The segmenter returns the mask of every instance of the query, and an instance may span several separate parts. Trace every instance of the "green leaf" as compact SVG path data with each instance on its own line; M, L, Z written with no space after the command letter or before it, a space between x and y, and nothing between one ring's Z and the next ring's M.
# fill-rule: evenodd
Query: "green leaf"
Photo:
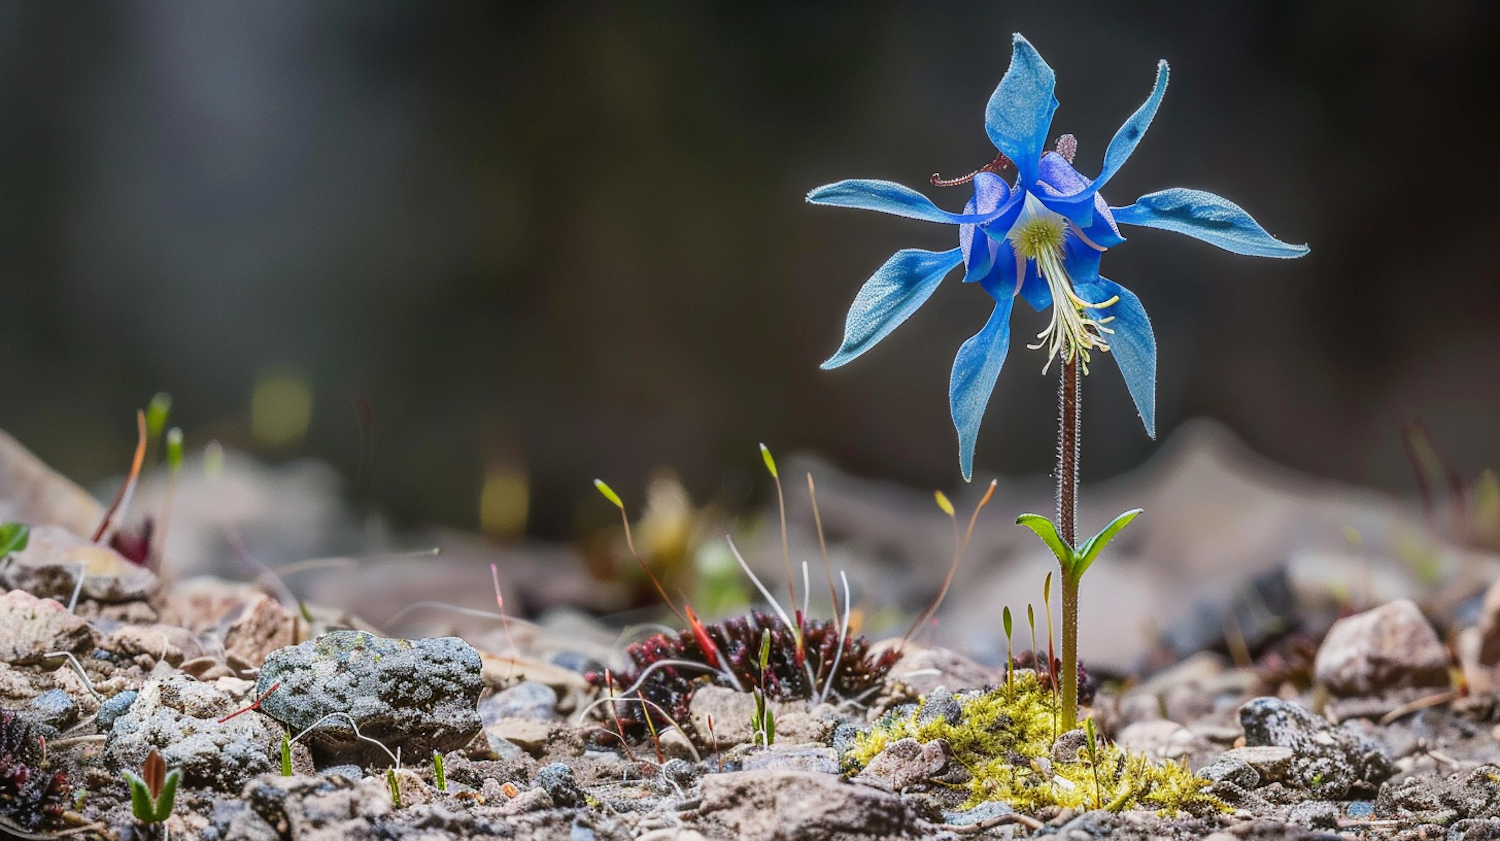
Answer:
M1080 578L1111 540L1138 515L1142 513L1142 509L1136 508L1123 513L1118 516L1102 530L1083 544L1079 552L1079 563L1077 574Z
M27 546L29 538L29 526L25 524L16 522L0 524L0 558L10 554L10 553L23 551Z
M281 775L287 777L292 776L293 772L291 751L289 734L284 731L281 746Z
M1016 522L1031 529L1053 551L1066 574L1070 574L1077 556L1074 550L1062 539L1054 523L1041 515L1027 513L1019 516Z
M164 822L171 815L175 800L175 796L181 777L181 769L172 769L165 775L160 797L156 802L153 817L153 822Z
M1011 638L1013 629L1012 616L1009 607L1005 606L1002 613L1003 627L1007 639Z
M145 781L130 771L123 771L123 776L130 791L132 808L132 813L136 819L144 823L153 823L154 811L149 791Z

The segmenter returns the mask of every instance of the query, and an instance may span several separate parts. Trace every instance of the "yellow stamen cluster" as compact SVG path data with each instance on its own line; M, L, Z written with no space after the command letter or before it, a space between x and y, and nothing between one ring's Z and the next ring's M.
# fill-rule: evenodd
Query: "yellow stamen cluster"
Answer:
M1048 360L1043 369L1045 374L1052 359L1061 357L1066 363L1078 358L1086 375L1092 351L1109 352L1108 336L1114 332L1106 326L1114 317L1095 318L1086 312L1108 307L1119 301L1118 296L1096 303L1085 301L1076 294L1064 263L1064 239L1069 223L1060 215L1046 208L1033 196L1028 193L1022 216L1007 234L1013 249L1022 260L1035 261L1038 272L1048 286L1053 304L1050 324L1036 336L1041 341L1027 348L1035 350L1047 348Z

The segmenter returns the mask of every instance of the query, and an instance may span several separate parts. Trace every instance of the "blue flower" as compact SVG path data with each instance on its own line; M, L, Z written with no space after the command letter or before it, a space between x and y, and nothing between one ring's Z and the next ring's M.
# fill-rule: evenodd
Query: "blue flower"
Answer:
M1272 238L1246 211L1218 195L1190 189L1170 189L1145 195L1126 207L1110 207L1099 193L1129 157L1153 119L1168 82L1168 65L1160 61L1154 91L1109 142L1099 175L1090 181L1072 166L1077 141L1070 135L1060 136L1054 150L1043 151L1056 107L1054 72L1020 34L1014 35L1012 63L987 104L984 127L999 153L991 164L962 179L931 181L939 187L971 182L975 192L962 213L947 213L917 191L883 180L847 180L814 189L806 198L813 203L874 210L919 220L958 225L959 247L941 253L909 248L897 252L863 285L849 310L842 347L821 366L829 370L851 361L879 342L924 303L945 275L962 263L966 282L976 283L996 301L986 326L959 348L950 378L950 409L959 439L962 476L970 480L977 430L1009 348L1011 307L1017 294L1038 312L1051 308L1051 321L1031 349L1044 349L1050 359L1078 360L1086 374L1093 351L1108 351L1116 359L1148 434L1154 437L1156 342L1144 308L1135 294L1098 274L1101 253L1123 242L1120 224L1146 226L1185 234L1240 255L1286 258L1303 256L1309 249ZM1000 175L1013 170L1013 182Z

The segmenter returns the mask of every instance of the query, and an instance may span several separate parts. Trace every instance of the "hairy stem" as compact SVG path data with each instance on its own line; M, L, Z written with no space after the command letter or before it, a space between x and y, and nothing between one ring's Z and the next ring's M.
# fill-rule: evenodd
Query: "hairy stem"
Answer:
M1076 356L1062 364L1059 388L1059 420L1057 490L1058 524L1063 540L1071 546L1076 545L1076 521L1078 476L1079 472L1081 403L1079 366Z
M1059 391L1059 427L1057 480L1058 526L1063 540L1070 548L1077 545L1076 523L1080 446L1081 397L1079 364L1076 355L1062 364ZM1062 733L1072 730L1077 722L1077 643L1079 575L1065 568L1061 577L1062 615L1062 657L1060 681L1062 693Z
M1060 682L1061 686L1061 723L1060 732L1068 732L1077 726L1077 637L1079 577L1064 574L1061 586L1062 610L1062 658Z

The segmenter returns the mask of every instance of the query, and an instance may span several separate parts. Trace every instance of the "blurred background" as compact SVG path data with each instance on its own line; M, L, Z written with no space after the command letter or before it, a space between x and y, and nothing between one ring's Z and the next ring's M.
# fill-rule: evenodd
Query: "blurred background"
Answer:
M1112 205L1173 185L1213 190L1239 203L1282 239L1311 244L1311 256L1287 262L1236 257L1188 239L1139 228L1106 258L1105 271L1144 299L1159 338L1158 423L1162 439L1193 417L1217 418L1262 456L1312 474L1407 493L1415 487L1399 429L1421 415L1467 479L1500 462L1499 283L1484 249L1495 220L1496 7L1489 2L1322 4L1273 2L764 4L385 2L2 2L0 6L0 373L0 425L61 471L87 484L123 471L134 440L133 410L168 390L191 449L213 438L276 463L310 456L333 465L345 495L402 526L440 525L512 538L567 538L614 515L589 484L598 475L638 501L655 466L674 466L695 499L760 483L756 444L818 453L847 471L929 489L961 485L945 390L954 352L989 316L989 299L954 276L915 317L859 362L829 373L817 367L839 344L846 308L865 278L899 247L951 248L951 228L804 204L807 189L850 176L902 181L957 210L965 191L926 189L928 174L961 175L991 160L982 109L1008 63L1010 32L1023 31L1058 73L1056 132L1078 135L1080 169L1095 172L1108 138L1149 92L1157 58L1172 62L1172 85L1148 137L1107 192ZM1011 353L979 440L976 477L1043 475L1052 468L1054 385L1037 354ZM1100 481L1140 464L1160 446L1144 436L1114 364L1102 363L1087 385L1084 478ZM1045 318L1019 307L1015 336L1037 332Z

